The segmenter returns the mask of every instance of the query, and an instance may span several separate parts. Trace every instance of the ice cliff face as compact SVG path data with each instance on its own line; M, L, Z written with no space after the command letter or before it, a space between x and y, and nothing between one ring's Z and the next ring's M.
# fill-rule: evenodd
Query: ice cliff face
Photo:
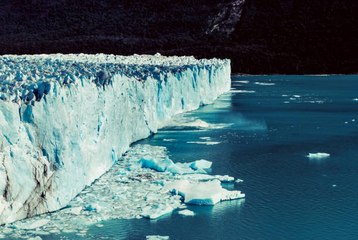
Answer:
M192 57L172 57L137 55L127 57L108 55L57 55L46 55L0 56L0 79L1 83L0 114L0 224L7 223L64 207L79 192L109 169L119 156L125 152L131 143L147 137L165 124L173 115L198 108L200 105L212 103L219 95L230 89L230 60L197 60Z

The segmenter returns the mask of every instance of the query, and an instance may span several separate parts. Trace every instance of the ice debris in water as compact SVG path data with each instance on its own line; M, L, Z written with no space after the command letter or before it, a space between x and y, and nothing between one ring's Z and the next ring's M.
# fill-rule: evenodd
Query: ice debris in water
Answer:
M199 141L189 141L186 143L193 144L208 145L216 145L220 144L220 142L214 141L205 141L207 142Z
M255 91L249 90L240 90L232 89L228 92L233 93L255 93Z
M195 214L193 211L186 209L179 211L178 214L186 216L194 216Z
M329 153L325 153L319 152L317 153L310 153L306 156L310 159L322 159L330 157L330 154Z
M267 86L271 86L275 85L275 83L269 82L254 82L255 85Z
M152 235L148 235L147 237L146 235L146 240L168 240L170 239L169 236Z
M170 191L183 197L186 204L201 205L214 205L221 201L243 198L245 197L245 194L241 193L241 191L231 191L224 189L221 185L220 181L216 180L204 182L194 182L187 180L174 180L176 181L169 182L165 184L165 187L169 189Z
M203 169L207 169L211 168L212 164L212 162L204 159L200 159L202 160L197 160L189 164L191 165L188 166L194 170Z
M175 117L165 124L166 127L162 128L165 130L201 130L218 129L222 129L228 127L232 125L232 123L227 124L221 123L209 123L203 120L192 117L189 117L185 114L181 115L179 115Z
M244 81L239 80L237 81L232 81L232 83L238 83L247 84L250 82L248 81L242 80Z
M135 145L106 173L91 185L86 188L74 199L70 202L66 208L56 212L42 215L20 221L0 227L0 236L3 235L7 238L27 238L51 234L72 233L87 238L94 237L87 231L90 226L97 226L102 221L113 219L131 219L144 217L154 219L164 215L170 214L173 210L186 208L183 204L183 196L185 196L184 201L193 204L213 204L219 201L239 198L245 195L239 191L229 191L221 187L220 182L234 181L234 177L207 174L205 169L211 166L211 162L203 159L186 163L175 163L169 159L166 147L143 145ZM155 169L162 169L162 172L148 168L142 168L143 161L140 159L147 159L146 166L151 166ZM181 190L181 195L172 194L173 189ZM190 214L187 210L182 214ZM172 183L171 190L167 188Z

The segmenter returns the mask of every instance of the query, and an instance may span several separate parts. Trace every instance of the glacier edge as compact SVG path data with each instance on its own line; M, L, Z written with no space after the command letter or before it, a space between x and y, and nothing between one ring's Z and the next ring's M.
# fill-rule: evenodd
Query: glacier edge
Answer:
M90 184L108 170L121 154L127 151L131 143L147 137L165 125L173 115L196 109L202 105L212 103L219 95L230 90L230 61L214 59L202 62L198 60L183 64L177 59L182 59L178 57L149 56L123 57L117 57L110 55L30 55L21 57L12 56L0 57L16 61L21 68L21 59L30 60L37 64L54 64L58 62L82 63L81 71L91 69L87 72L100 72L104 68L109 72L110 84L105 87L96 85L93 80L96 76L87 73L86 77L76 76L73 84L67 86L57 81L49 81L51 89L43 99L33 104L26 104L13 101L0 101L0 169L0 224L9 223L39 214L54 211L62 208L86 186ZM135 76L120 70L124 67L135 68L139 65L131 65L131 61L137 60L142 57L144 61L139 71L155 71L151 59L155 59L155 66L166 62L179 62L176 66L177 71L165 71L171 65L161 64L162 72L148 75L145 80L135 80ZM36 75L37 80L45 76L40 73ZM108 66L102 63L109 62Z

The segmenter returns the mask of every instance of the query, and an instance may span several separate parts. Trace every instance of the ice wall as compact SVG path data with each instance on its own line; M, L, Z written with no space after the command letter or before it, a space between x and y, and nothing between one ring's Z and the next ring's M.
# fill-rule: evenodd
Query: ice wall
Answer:
M0 224L12 222L24 218L50 211L54 211L63 207L86 186L90 184L108 170L121 154L128 150L130 144L136 141L147 137L165 125L173 115L195 109L204 104L210 104L221 94L230 89L230 61L217 59L199 60L192 57L164 57L158 54L151 56L146 55L120 56L99 54L95 55L57 55L32 55L14 56L8 55L0 57L0 170Z

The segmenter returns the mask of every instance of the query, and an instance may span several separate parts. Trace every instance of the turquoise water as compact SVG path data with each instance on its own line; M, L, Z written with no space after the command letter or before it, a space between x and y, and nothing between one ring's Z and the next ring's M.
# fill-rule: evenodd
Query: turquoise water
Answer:
M227 128L204 131L190 131L174 129L166 129L141 143L164 146L168 148L171 157L174 161L185 162L203 158L213 161L212 174L228 174L245 181L228 187L241 190L246 193L246 199L220 203L212 207L188 207L197 214L193 217L186 217L174 213L154 221L145 219L123 220L114 220L103 222L104 226L100 228L93 226L88 233L88 239L145 239L146 235L164 235L174 239L358 239L358 146L358 100L358 75L350 76L234 76L232 86L236 89L256 92L235 92L224 95L215 104L203 107L189 115L211 123L234 123ZM221 143L216 145L203 145L186 143L192 141L200 141L199 137L209 137ZM311 160L306 157L307 153L326 152L332 154L328 159ZM174 143L162 139L177 139ZM43 239L54 239L53 236L44 236ZM69 240L77 238L68 235ZM270 83L265 85L259 83Z

